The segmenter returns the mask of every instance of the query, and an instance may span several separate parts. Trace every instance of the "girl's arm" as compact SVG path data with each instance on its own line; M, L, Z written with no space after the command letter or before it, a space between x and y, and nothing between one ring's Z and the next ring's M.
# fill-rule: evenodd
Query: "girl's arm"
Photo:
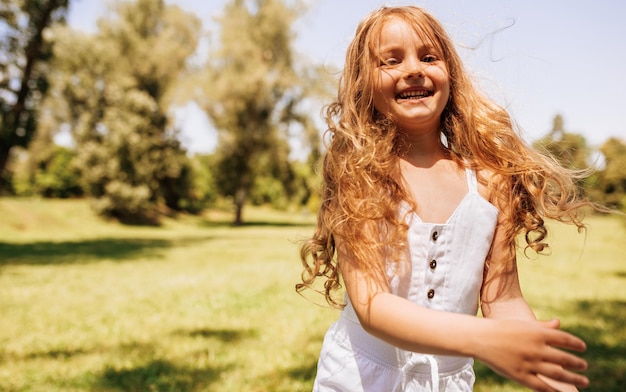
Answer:
M481 294L481 309L484 317L492 319L502 319L536 321L536 317L523 297L520 285L517 264L513 259L510 263L496 267L487 268ZM502 232L496 230L490 257L486 265L490 265L504 259L505 247ZM566 382L559 382L549 378L546 374L537 373L539 378L560 392L570 392L577 391L576 386ZM553 328L559 328L558 320L552 320ZM575 384L582 387L582 384Z
M538 375L542 375L573 385L586 386L588 382L585 377L565 369L584 370L587 362L556 347L579 351L586 349L584 342L571 334L558 330L558 322L541 322L533 320L489 319L428 309L390 293L386 277L364 272L355 267L349 255L338 246L339 264L349 298L364 329L376 337L405 350L430 354L469 356L477 358L501 374L537 391L555 392L559 391L545 383Z

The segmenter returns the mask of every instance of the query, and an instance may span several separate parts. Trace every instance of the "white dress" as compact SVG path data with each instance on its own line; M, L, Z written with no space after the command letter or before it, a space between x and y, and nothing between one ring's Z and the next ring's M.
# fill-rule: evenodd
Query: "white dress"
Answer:
M467 169L466 173L468 185L468 192L445 224L424 223L416 214L410 214L408 238L411 266L406 272L400 275L389 271L388 276L392 293L428 308L471 315L477 314L485 260L493 239L498 213L497 209L479 195L475 171ZM439 391L451 392L462 391L472 391L475 377L472 358L420 354L399 349L367 333L360 325L353 308L346 295L347 305L336 322L331 326L325 336L318 363L317 375L313 387L313 392L339 391L360 392Z

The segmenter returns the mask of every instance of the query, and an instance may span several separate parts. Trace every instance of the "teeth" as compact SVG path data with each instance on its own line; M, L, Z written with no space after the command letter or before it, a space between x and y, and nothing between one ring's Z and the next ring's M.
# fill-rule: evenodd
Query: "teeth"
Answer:
M399 98L404 99L410 99L421 98L429 96L431 94L427 91L423 90L419 91L412 91L406 92L399 94Z

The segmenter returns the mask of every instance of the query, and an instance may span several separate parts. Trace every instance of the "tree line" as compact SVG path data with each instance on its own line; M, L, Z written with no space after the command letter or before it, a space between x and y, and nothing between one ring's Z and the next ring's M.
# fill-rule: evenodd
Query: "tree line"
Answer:
M583 195L595 202L611 209L626 213L626 140L615 137L611 137L602 144L599 148L595 149L588 145L584 136L566 131L562 115L555 115L552 130L545 136L533 142L533 147L553 157L564 167L580 173L578 184Z
M117 2L106 16L99 20L95 34L70 29L65 22L70 0L4 0L0 5L0 192L4 195L89 198L98 213L131 223L156 221L162 211L200 211L224 199L234 206L233 223L242 224L245 203L271 204L278 208L310 206L313 210L318 202L315 168L322 147L313 104L327 100L335 88L335 74L307 61L294 50L294 21L307 10L303 2L279 0L228 0L217 22L220 31L209 36L207 51L199 54L200 41L206 34L198 16L160 0L129 0ZM607 141L600 149L605 162L584 184L583 190L596 200L618 209L626 209L626 142L615 138ZM181 144L173 110L192 100L207 114L218 133L218 148L211 154L190 156ZM571 168L586 168L591 152L582 136L568 133L555 118L555 131L535 143ZM291 159L290 138L298 137L307 151L307 160ZM53 139L60 132L70 133L73 147L56 146Z

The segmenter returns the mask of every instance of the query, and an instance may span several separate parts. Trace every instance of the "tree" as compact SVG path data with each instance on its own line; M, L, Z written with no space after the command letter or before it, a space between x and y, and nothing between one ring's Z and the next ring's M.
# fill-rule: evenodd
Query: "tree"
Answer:
M30 196L35 195L52 198L66 198L83 196L84 192L80 186L80 172L75 163L76 152L72 149L56 145L45 127L46 118L39 116L38 128L35 136L27 149L17 148L19 159L14 159L10 168L12 172L12 187L15 194L21 196Z
M591 196L594 200L608 207L616 209L626 213L626 141L615 138L610 138L599 148L604 157L604 168L597 173L595 180L591 187Z
M77 147L77 160L82 170L83 185L89 195L95 198L97 209L102 213L128 221L142 220L161 203L174 210L181 209L180 201L189 187L189 161L179 141L168 112L171 102L171 94L190 56L196 49L200 30L200 20L176 6L166 6L162 0L140 0L118 3L114 17L99 21L99 32L93 36L82 34L70 30L60 31L57 55L59 77L54 89L65 103L63 121L69 125Z
M218 47L211 51L202 82L204 87L197 99L218 130L218 166L216 182L224 195L233 197L235 208L234 224L241 225L243 208L257 179L264 177L273 172L287 189L289 180L295 178L288 167L289 147L287 143L290 130L300 129L304 135L308 135L314 150L319 154L318 143L319 137L310 116L303 114L301 104L314 94L323 91L326 85L315 67L294 62L292 44L294 36L291 25L301 10L299 3L289 6L280 0L259 0L248 2L241 0L232 0L224 8L223 16L218 20L221 27Z
M553 121L553 127L550 133L546 136L534 142L533 147L552 156L559 164L568 169L584 173L590 169L589 162L591 151L587 144L586 139L581 135L568 132L564 129L564 122L561 115L556 115ZM587 195L586 175L576 179L576 183L581 195Z
M17 146L26 147L32 139L36 130L39 104L47 92L48 82L46 72L46 64L50 58L51 48L50 42L45 39L44 34L49 27L64 20L67 10L68 0L3 0L0 4L0 62L0 192L7 187L4 177L5 168L12 148Z
M590 150L586 142L585 138L581 135L567 132L564 128L564 121L561 115L556 115L553 121L553 127L550 133L546 136L536 141L533 146L546 151L558 161L563 166L570 169L585 169L589 167L588 161L590 154Z

